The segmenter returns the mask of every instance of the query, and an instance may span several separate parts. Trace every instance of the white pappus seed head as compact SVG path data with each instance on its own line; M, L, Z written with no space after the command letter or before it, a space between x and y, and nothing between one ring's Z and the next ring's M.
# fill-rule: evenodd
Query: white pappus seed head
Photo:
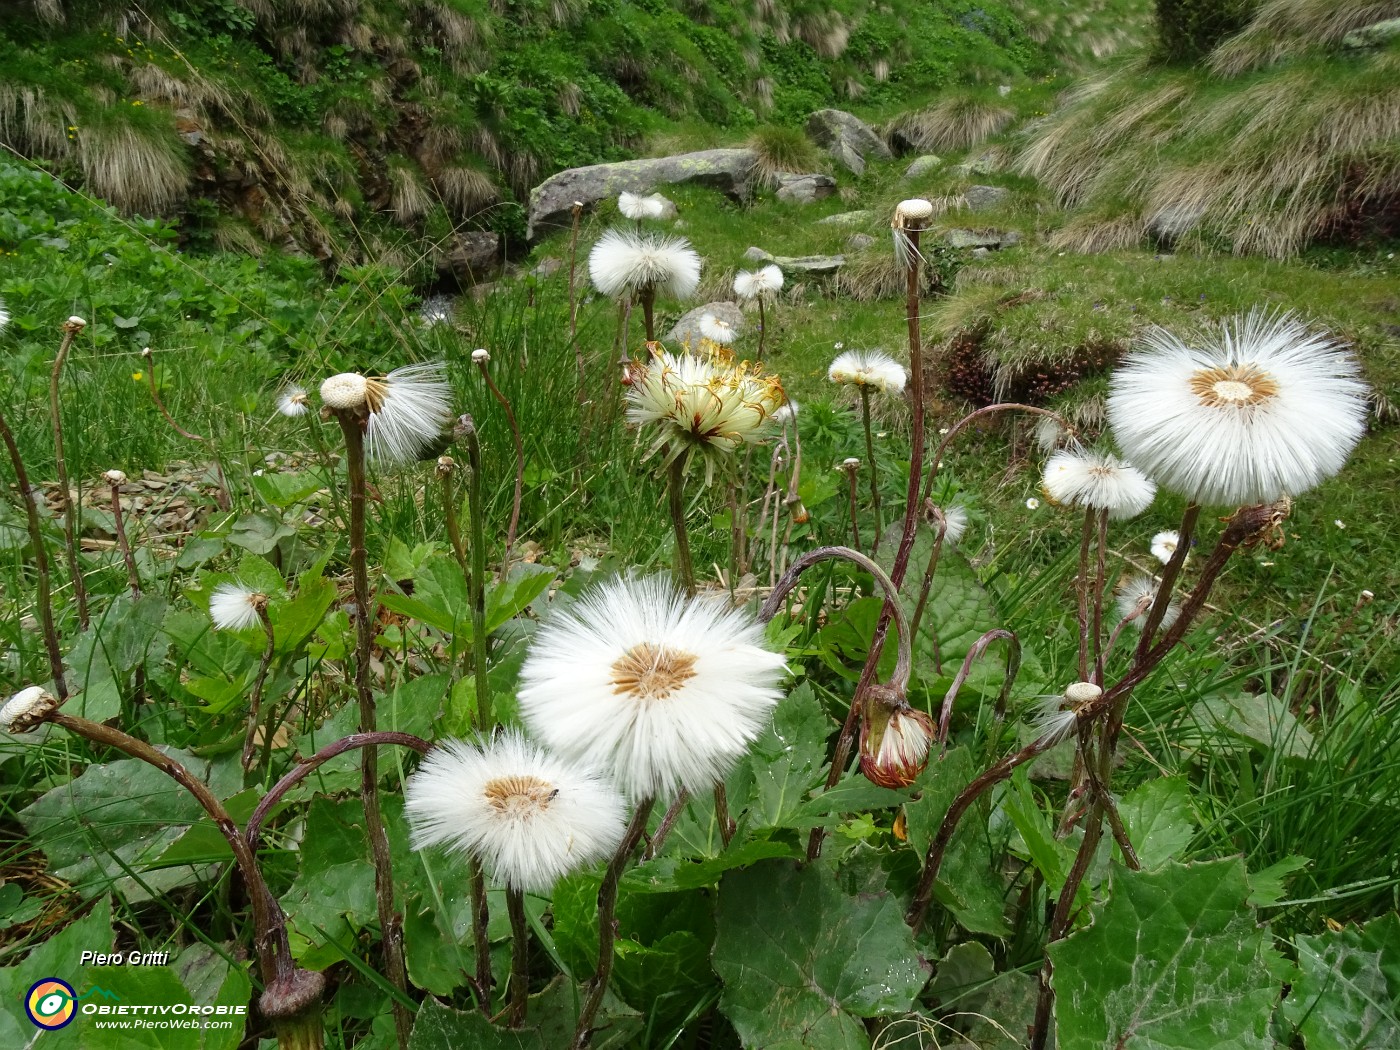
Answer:
M762 373L747 362L735 363L727 353L673 355L665 351L656 351L644 368L634 368L626 392L628 421L641 426L656 425L657 435L646 455L666 449L665 463L685 456L688 467L693 453L705 460L707 485L713 478L714 463L743 445L755 443L765 435L768 423L785 398L778 377Z
M683 299L693 294L699 282L702 260L686 239L614 229L609 229L594 245L589 256L589 270L593 282L602 294L614 298L648 288L672 298Z
M1129 578L1119 584L1116 602L1116 611L1120 621L1128 620L1134 626L1141 627L1157 596L1160 581L1146 574ZM1176 621L1180 611L1178 603L1170 600L1160 625L1163 630L1170 628Z
M1176 551L1179 543L1179 535L1176 529L1155 533L1150 542L1151 553L1163 564L1169 563Z
M545 622L534 638L520 673L519 710L531 732L555 751L608 772L625 793L634 799L674 797L683 787L698 795L723 779L762 731L780 697L778 685L784 673L784 658L765 647L764 631L751 614L720 601L686 598L665 577L617 578L590 591Z
M706 313L701 318L698 325L700 333L703 337L720 346L727 347L733 343L737 334L735 326L723 319L711 313Z
M472 351L471 357L472 363L480 364L490 362L491 356L488 350L484 348L478 348Z
M735 276L733 283L734 292L740 298L747 301L762 299L767 300L774 298L784 285L784 274L778 266L771 264L754 271L739 271Z
M789 398L774 413L772 417L775 423L785 426L795 422L800 410L800 404L793 399Z
M364 376L357 373L342 373L331 376L322 382L320 389L321 400L328 407L334 410L353 410L363 407L366 403L370 381Z
M508 730L483 746L450 739L432 748L405 784L405 810L415 850L438 845L477 857L492 880L521 892L547 893L561 877L611 855L620 843L628 820L624 798L602 775L544 750L517 730Z
M10 314L7 309L4 301L0 299L0 330L8 325L10 320Z
M644 196L624 191L618 196L618 204L619 212L625 217L632 220L657 219L664 217L666 209L664 203L656 195Z
M1145 510L1155 497L1156 486L1145 474L1110 454L1075 448L1058 451L1047 461L1043 477L1044 491L1057 503L1074 507L1107 511L1111 520L1121 520L1133 517Z
M209 612L215 628L223 630L240 630L259 625L268 600L267 596L237 582L219 584L210 595Z
M968 512L966 507L960 504L954 504L945 508L941 508L944 521L943 543L950 546L957 546L965 534L968 524Z
M57 700L38 685L22 689L7 699L0 707L0 731L8 732L23 732L32 727L25 724L30 721L47 707L57 707Z
M1145 336L1143 349L1129 356L1111 378L1107 413L1114 438L1126 456L1168 488L1199 504L1227 506L1261 504L1304 492L1339 471L1365 431L1367 387L1359 380L1357 361L1327 335L1309 331L1295 316L1257 310L1223 324L1208 344L1194 348L1164 329L1154 329Z
M1039 416L1035 426L1034 435L1037 446L1043 453L1050 453L1064 443L1068 436L1067 432L1055 417L1048 416Z
M307 391L299 385L293 384L284 388L276 400L276 409L283 417L294 418L302 416L309 410L309 396ZM325 388L323 383L323 400Z
M878 351L850 350L838 355L828 368L828 378L839 385L867 386L886 394L897 395L903 392L908 377L905 368L893 358Z

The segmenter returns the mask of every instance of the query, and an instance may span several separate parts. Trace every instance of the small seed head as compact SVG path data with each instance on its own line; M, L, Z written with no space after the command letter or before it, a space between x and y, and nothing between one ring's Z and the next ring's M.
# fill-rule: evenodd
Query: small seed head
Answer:
M330 377L323 382L320 389L321 398L325 406L333 410L351 410L364 407L367 401L369 381L363 376L356 373L342 373Z
M127 475L122 471L118 469L112 469L103 474L104 479L113 486L119 486L124 485L127 481Z
M477 348L472 353L471 358L473 363L480 364L488 362L491 358L489 351L484 348Z
M1066 687L1064 694L1065 700L1071 705L1076 708L1080 707L1097 699L1102 695L1102 689L1093 683L1085 682L1075 682Z

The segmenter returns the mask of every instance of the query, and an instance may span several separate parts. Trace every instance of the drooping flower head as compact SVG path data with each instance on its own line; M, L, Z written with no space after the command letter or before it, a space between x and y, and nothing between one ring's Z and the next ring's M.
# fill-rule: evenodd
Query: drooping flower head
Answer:
M771 301L784 286L784 275L778 266L769 264L756 271L739 271L735 276L733 284L734 292L739 298L747 301L758 300Z
M58 706L58 700L39 686L29 686L13 695L0 706L0 731L9 732L25 732L34 727L49 711Z
M286 387L279 395L276 402L277 411L282 415L289 418L295 418L304 415L309 409L309 395L303 387L294 384Z
M724 778L760 733L779 699L784 657L765 648L764 630L751 615L722 601L685 597L665 577L619 578L587 592L572 605L548 618L536 635L520 672L520 714L533 735L558 753L607 772L626 794L636 799L674 797L682 787L699 794Z
M1118 588L1116 609L1119 620L1127 620L1134 626L1141 627L1157 597L1160 581L1146 575L1139 575L1123 581ZM1162 629L1169 629L1176 621L1180 613L1179 604L1170 600L1160 625Z
M625 217L633 220L658 219L664 216L666 208L662 201L657 196L642 196L631 192L623 191L618 198L618 204L619 212Z
M319 389L323 404L331 410L361 413L365 419L365 448L370 457L385 463L400 463L413 460L438 441L453 419L451 391L441 363L424 363L402 367L381 378L367 377L357 373L342 373L326 379Z
M209 612L215 628L222 630L240 630L259 625L268 601L268 596L237 582L219 584L210 595Z
M903 705L888 713L888 721L883 721L878 713L872 718L863 719L859 743L859 763L862 774L877 785L890 788L901 788L912 784L927 765L935 733L935 727L931 718L923 712Z
M902 201L896 206L891 225L896 262L906 270L922 257L908 236L909 231L921 231L934 212L934 205L924 198L915 198Z
M1128 358L1112 377L1107 411L1113 435L1125 455L1164 486L1199 504L1228 506L1263 504L1304 492L1339 471L1365 430L1366 391L1355 360L1327 335L1309 331L1295 316L1257 311L1223 324L1212 342L1196 348L1163 329L1152 329L1144 339L1144 348Z
M1155 497L1156 486L1145 474L1110 454L1076 448L1057 451L1048 459L1043 476L1044 492L1057 503L1068 506L1107 511L1111 520L1128 519L1144 511Z
M1037 446L1043 453L1051 453L1069 438L1069 434L1054 416L1039 416L1035 425L1034 435Z
M480 747L460 740L447 740L431 749L405 785L405 809L415 850L437 845L477 857L493 880L520 892L547 893L559 878L613 854L623 837L627 820L625 800L603 776L547 752L517 731L507 730L490 743Z
M1067 686L1062 695L1040 697L1034 709L1032 719L1038 743L1049 746L1067 739L1075 729L1081 708L1102 696L1102 688L1090 682L1075 682Z
M878 351L851 350L840 353L829 367L828 378L836 384L868 387L886 394L897 395L903 392L907 378L906 369L893 358Z
M1175 529L1156 533L1151 540L1150 549L1152 554L1163 564L1169 563L1175 553L1179 543L1179 534Z
M685 238L643 234L627 230L609 229L594 245L589 256L590 276L601 294L614 298L648 289L676 299L683 299L692 295L698 286L702 260Z
M707 484L713 479L714 463L741 446L757 442L765 435L767 425L786 398L777 377L765 374L748 362L735 363L727 352L677 354L655 349L646 365L634 365L627 390L628 420L638 425L655 427L656 434L647 456L665 448L667 464L679 457L699 456L705 460Z
M737 333L734 325L723 319L711 313L706 313L701 318L698 326L701 336L719 346L726 347L730 346L735 340Z

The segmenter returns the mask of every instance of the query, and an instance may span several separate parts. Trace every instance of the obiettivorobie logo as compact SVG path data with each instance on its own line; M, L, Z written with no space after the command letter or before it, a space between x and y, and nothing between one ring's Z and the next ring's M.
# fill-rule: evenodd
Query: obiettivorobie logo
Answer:
M49 976L32 985L24 1000L26 1014L33 1024L42 1029L55 1030L70 1024L79 1014L97 1017L97 1027L144 1029L234 1028L233 1017L246 1018L247 1006L176 1003L123 1003L121 995L95 984L79 995L67 981Z
M25 998L26 1014L33 1024L42 1029L53 1030L62 1028L71 1023L77 1013L77 996L71 985L59 978L45 978L32 985Z

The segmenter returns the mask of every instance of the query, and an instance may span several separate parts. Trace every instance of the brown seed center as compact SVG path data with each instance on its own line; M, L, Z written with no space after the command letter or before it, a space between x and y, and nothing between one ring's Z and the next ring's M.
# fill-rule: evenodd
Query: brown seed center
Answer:
M612 666L612 684L617 687L619 692L641 701L665 700L694 675L695 655L660 645L644 642L628 650Z
M1254 364L1236 364L1199 370L1189 378L1189 385L1203 405L1214 408L1231 406L1251 407L1262 403L1278 395L1278 384L1269 374Z
M543 812L558 793L551 784L531 775L510 775L493 779L485 785L484 794L489 805L497 812L514 816L523 816L531 812Z

